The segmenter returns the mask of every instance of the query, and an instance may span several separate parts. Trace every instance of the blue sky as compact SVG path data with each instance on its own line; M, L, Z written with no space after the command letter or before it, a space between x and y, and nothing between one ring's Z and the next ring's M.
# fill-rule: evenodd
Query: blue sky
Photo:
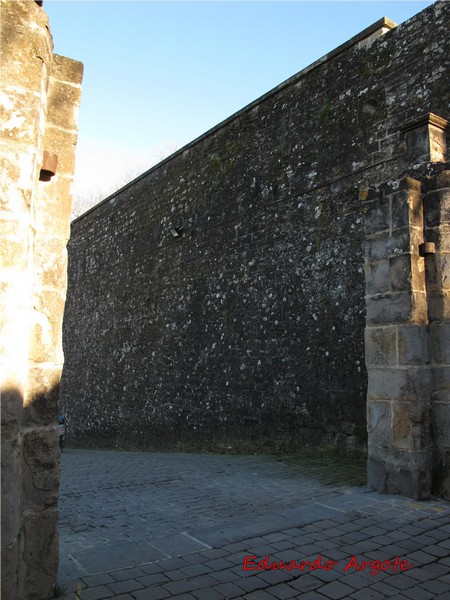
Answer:
M168 154L190 141L313 62L383 16L387 16L399 24L430 5L430 1L291 1L174 1L44 0L44 10L48 13L56 52L82 61L85 67L80 115L74 195L86 202L100 199Z

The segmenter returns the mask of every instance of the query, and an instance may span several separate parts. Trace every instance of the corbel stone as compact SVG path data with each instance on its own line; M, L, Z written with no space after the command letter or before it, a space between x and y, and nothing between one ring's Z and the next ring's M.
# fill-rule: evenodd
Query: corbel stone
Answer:
M404 134L407 148L407 154L412 158L421 162L445 162L446 158L446 129L448 125L447 120L433 113L428 113L405 123L399 130Z

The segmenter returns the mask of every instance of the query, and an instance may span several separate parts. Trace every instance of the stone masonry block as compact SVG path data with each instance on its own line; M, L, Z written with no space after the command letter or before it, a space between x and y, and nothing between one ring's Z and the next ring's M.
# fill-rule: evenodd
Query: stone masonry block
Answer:
M406 229L400 230L395 230L390 236L389 232L384 232L378 235L374 235L367 238L364 242L365 258L371 260L376 260L391 256L396 256L405 253L409 253L423 241L423 233L415 227L410 230Z
M30 349L30 359L35 362L53 362L57 364L61 364L63 360L61 344L61 338L64 303L64 297L61 292L48 290L36 295L34 299L34 309L31 315L32 324L31 328Z
M35 5L30 10L31 2L24 3L16 2L4 2L2 6L2 81L4 85L19 85L26 89L33 90L40 94L41 90L44 67L50 62L52 48L50 40L47 34L48 19L46 14ZM22 7L26 10L21 16L17 13Z
M78 108L81 98L81 87L77 86L71 85L63 81L58 81L51 77L48 95L48 103L47 124L66 130L77 131L77 126Z
M34 307L36 311L39 311L48 316L55 328L60 328L63 315L66 289L62 286L58 286L58 288L51 289L37 290L36 296L34 299Z
M26 30L30 25L34 25L36 22L37 27L31 27L39 32L43 29L45 31L48 27L49 22L47 14L29 0L18 0L14 8L10 6L9 7L7 2L2 10L2 21L16 25L20 30L24 29Z
M391 291L397 292L408 291L412 289L411 257L410 253L406 253L397 256L389 257L389 279Z
M412 436L413 423L408 412L408 406L406 403L392 402L392 420L391 424L392 430L392 441L394 448L413 449Z
M15 433L21 422L23 387L26 379L28 326L29 298L29 283L26 271L21 263L19 269L11 266L0 271L2 277L5 281L0 281L0 324L1 334L0 338L1 388L2 396L1 400L2 408L2 432L6 433L9 428ZM8 241L2 240L4 246L0 245L0 251L8 246ZM28 251L28 245L23 248ZM20 259L20 255L16 258Z
M24 490L22 504L24 510L34 510L38 512L48 507L57 507L60 469L59 439L56 421L54 427L50 427L25 431L23 441L23 480Z
M57 289L61 287L65 288L66 284L67 257L66 244L65 240L48 237L36 236L33 243L33 259L35 271L39 279L41 285L47 288L53 288Z
M393 461L391 452L385 456L370 455L368 458L368 485L369 489L391 494L400 494L417 499L425 499L429 497L431 493L431 465L429 465L429 458L426 452L417 452L403 451L402 455Z
M2 330L2 335L0 339L0 353L2 365L2 379L7 387L17 387L20 391L23 382L27 357L27 347L24 343L29 334L29 323L28 318L30 306L29 282L25 273L18 270L11 269L2 275L10 279L0 283L0 323Z
M389 230L391 222L390 205L385 199L381 199L365 203L364 229L366 236Z
M371 203L377 203L379 204L383 202L383 193L379 188L372 187L368 189L364 188L360 188L359 193L360 200L364 202L364 205L368 207L367 210L371 210Z
M58 415L58 406L60 391L61 368L59 366L37 365L29 369L27 392L27 402L24 412L24 422L25 426L36 425L56 424Z
M445 162L447 154L447 143L445 130L440 127L430 126L430 158L432 162Z
M40 98L28 90L18 90L12 85L8 87L5 87L2 95L0 109L1 120L0 131L0 137L8 141L8 143L15 142L24 146L37 144L39 132L39 119L42 108Z
M402 399L414 400L418 400L422 403L426 403L430 401L433 387L433 374L431 369L427 366L409 366L406 368L407 376L407 383L405 393Z
M24 220L28 217L31 201L32 190L33 184L32 183L35 151L32 147L25 153L16 148L8 147L4 147L0 139L0 150L2 158L2 177L0 180L0 211L4 212L4 218L8 217L12 219Z
M392 442L391 417L391 403L384 401L369 400L367 406L367 428L370 446L384 446L389 447Z
M429 362L428 351L428 333L425 325L398 325L398 365L424 365Z
M447 402L433 402L433 431L436 443L439 448L446 449L450 449L450 400Z
M431 418L431 401L425 401L421 398L413 401L394 401L391 406L392 414L392 438L393 446L400 449L419 450L429 446L430 440L426 436L430 430Z
M446 189L436 190L426 194L423 201L424 207L425 228L435 227L450 222L450 188Z
M24 223L15 219L8 219L6 220L0 219L0 226L2 233L2 245L0 251L1 269L11 269L23 271L27 268L28 264L29 230L26 222Z
M440 274L439 263L436 259L436 254L432 254L425 257L425 268L427 288L428 292L438 292L441 290L442 282Z
M450 290L445 290L441 292L430 292L428 295L428 313L430 322L446 322L450 321Z
M409 192L420 192L422 188L422 183L418 180L408 176L403 178L399 181L399 190L403 190Z
M425 259L417 254L403 254L389 258L389 264L390 268L389 272L390 286L391 291L398 292L411 290L426 293L425 270Z
M36 203L37 211L35 225L38 232L47 236L57 238L66 241L70 235L70 217L72 205L71 192L72 180L61 176L57 176L42 186L42 193Z
M365 361L367 366L395 366L397 363L397 328L394 326L387 326L385 327L367 327L365 331Z
M433 474L434 478L434 482L433 495L447 499L450 497L450 450L440 448L439 457L435 465Z
M421 193L414 191L407 192L403 191L396 194L391 194L391 226L392 230L405 228L406 227L422 227L423 223L423 215Z
M446 251L442 249L435 255L436 259L436 263L440 277L442 289L450 289L450 251ZM449 236L450 238L450 231Z
M59 560L58 553L58 534L57 530L58 512L55 507L35 513L29 513L25 515L20 543L20 550L22 559L19 568L19 581L25 587L19 593L19 597L24 600L48 600L54 597L53 594Z
M20 500L21 496L20 481L20 455L17 438L7 439L2 435L1 450L1 475L2 497L1 524L1 531L2 545L10 546L13 545L18 536L20 529Z
M446 365L444 366L438 366L434 365L433 368L434 397L442 401L450 399L450 367Z
M426 273L427 289L430 291L439 291L442 289L450 289L450 252L439 252L433 255L427 256L425 261L426 267Z
M388 232L386 232L378 236L371 236L370 238L366 238L363 243L365 256L366 260L377 260L385 258L388 254L386 247L386 245L390 238Z
M75 169L75 149L77 141L77 133L70 133L57 127L54 127L48 124L45 132L44 145L44 149L56 154L58 156L56 175L73 174Z
M401 129L404 133L409 155L417 162L445 162L446 148L445 130L448 124L446 120L438 115L432 113L428 113L419 116L412 120L407 121Z
M403 368L377 368L373 367L368 369L368 389L367 396L368 400L401 400L422 401L429 400L431 396L431 374L430 369L417 367Z
M430 178L425 180L426 186L426 191L437 190L446 188L450 189L450 170L443 170L443 171Z
M426 237L427 241L435 243L437 252L450 252L450 225L442 224L433 228L428 228L426 231Z
M414 292L402 292L382 294L371 296L366 298L367 310L367 323L370 325L379 325L393 323L409 322L422 323L427 321L427 307L426 296L424 293L412 291Z
M412 265L413 287L415 290L428 291L429 289L427 277L427 264L426 266L427 257L423 257L416 254L412 256Z
M2 545L1 552L1 597L7 600L17 598L19 562L19 543L17 539L12 545Z
M450 400L450 388L446 389L437 389L433 390L432 397L432 401L435 402L449 402ZM433 371L434 373L434 368Z
M384 492L386 487L386 481L387 477L386 470L386 465L384 461L380 459L375 455L373 456L369 455L367 463L367 485L370 490L380 491Z
M56 54L53 55L52 70L51 76L56 80L70 82L75 85L81 85L83 74L83 64L73 59Z
M408 194L409 216L409 227L416 227L423 230L424 217L423 200L423 194L419 192L411 192ZM395 227L394 210L393 208L393 227ZM403 226L399 225L401 227Z
M434 363L450 365L450 323L433 323L429 325L430 335L430 343L431 359Z
M372 295L380 293L385 293L390 291L389 268L389 264L388 260L380 260L378 261L366 261L365 266L365 270L366 292L368 295Z
M1 398L1 415L2 435L6 435L6 431L13 435L14 435L20 425L22 416L23 400L22 393L19 386L20 382L17 381L14 386L12 381L2 385L0 392Z
M34 310L32 313L32 322L29 355L31 361L38 363L47 361L52 363L61 364L63 360L63 354L60 346L59 327L55 325L45 313Z

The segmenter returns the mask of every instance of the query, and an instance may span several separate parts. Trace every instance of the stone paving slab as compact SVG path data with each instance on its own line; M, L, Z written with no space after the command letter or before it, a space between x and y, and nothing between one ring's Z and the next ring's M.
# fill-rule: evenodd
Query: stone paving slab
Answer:
M104 544L99 547L95 547L91 549L82 551L73 551L71 557L81 566L82 570L85 575L94 575L104 573L123 568L161 560L170 556L151 544L144 540L132 541L125 539L120 539L108 544Z
M63 454L60 499L60 543L61 553L59 583L64 600L163 600L167 598L198 600L231 599L257 600L299 598L310 600L349 598L353 600L387 598L397 600L450 599L450 503L438 500L419 502L397 496L382 495L356 485L358 468L363 479L364 463L323 459L302 459L256 456L144 453L68 450Z

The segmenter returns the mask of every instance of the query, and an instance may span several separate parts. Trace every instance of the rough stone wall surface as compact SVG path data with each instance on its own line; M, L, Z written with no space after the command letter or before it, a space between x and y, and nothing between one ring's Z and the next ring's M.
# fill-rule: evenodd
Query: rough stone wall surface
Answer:
M364 349L365 308L364 219L368 189L411 170L410 177L422 175L425 167L422 159L412 163L404 125L411 119L430 112L448 118L450 91L448 81L450 4L440 2L395 29L384 20L258 100L157 166L74 222L69 250L69 289L65 320L64 341L67 358L62 379L62 398L72 443L86 446L284 452L334 450L346 452L365 448L367 376Z
M57 423L60 375L62 367L62 320L66 289L67 246L71 205L70 188L73 176L74 147L76 140L76 118L80 96L82 64L54 54L47 16L33 0L1 1L0 5L2 58L0 104L0 152L1 166L0 195L1 247L0 287L1 343L0 349L2 438L1 442L2 478L2 597L6 600L44 600L53 596L58 560L57 523L58 514L59 458ZM54 177L44 171L44 158L57 153L58 163Z

